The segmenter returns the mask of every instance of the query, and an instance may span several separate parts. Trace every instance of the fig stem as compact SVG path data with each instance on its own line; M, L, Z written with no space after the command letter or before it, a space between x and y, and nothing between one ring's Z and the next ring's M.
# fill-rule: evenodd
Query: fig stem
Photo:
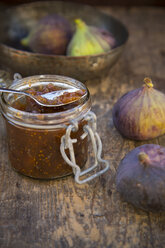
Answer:
M148 155L144 152L140 152L138 155L138 158L141 164L142 163L144 165L149 165L150 163L150 159Z
M144 81L145 85L149 88L153 88L153 84L151 79L149 77L145 77L147 78L144 78Z
M86 27L86 24L80 19L76 19L74 20L78 28L82 29Z

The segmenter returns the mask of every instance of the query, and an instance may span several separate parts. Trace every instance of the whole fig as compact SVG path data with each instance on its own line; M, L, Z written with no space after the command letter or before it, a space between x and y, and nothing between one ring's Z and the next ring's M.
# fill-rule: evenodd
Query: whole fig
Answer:
M88 26L85 22L80 19L76 19L75 21L76 25L76 30L67 48L67 55L72 56L82 56L98 54L108 52L111 48L109 42L104 37L105 35L103 36L99 29Z
M72 36L72 32L71 27L69 23L65 18L61 16L56 14L52 14L45 17L41 19L33 29L32 29L27 37L21 40L21 44L28 47L34 52L47 54L64 55L65 55L67 46Z
M117 102L114 106L112 111L113 119L114 124L118 131L124 136L130 139L139 140L146 140L154 138L164 134L165 132L165 94L153 88L152 80L146 77L144 80L145 84L140 88L131 91L122 96Z
M117 172L116 181L117 189L125 201L126 201L132 204L136 207L149 211L165 211L165 147L153 144L147 144L138 147L128 153L120 163Z

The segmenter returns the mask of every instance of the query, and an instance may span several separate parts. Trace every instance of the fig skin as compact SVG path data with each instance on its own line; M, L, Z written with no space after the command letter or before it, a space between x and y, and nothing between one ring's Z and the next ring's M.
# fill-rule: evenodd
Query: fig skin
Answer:
M56 14L52 14L45 17L40 20L37 24L31 31L27 37L21 40L21 44L28 47L34 52L46 54L63 55L67 54L66 53L67 46L72 36L72 32L71 27L69 23L65 18L61 16Z
M117 102L114 106L112 111L113 119L114 124L116 128L124 137L135 140L146 140L155 138L164 134L165 132L165 94L153 88L152 81L148 78L144 78L145 84L140 88L131 91L122 96Z
M126 201L132 204L136 207L148 211L165 211L165 147L153 144L148 144L137 147L126 155L122 161L121 161L117 171L116 182L117 190L123 198Z
M105 37L106 36L102 34L98 28L95 28L87 25L83 20L79 19L75 19L76 29L72 38L67 48L67 55L70 56L83 56L94 55L108 52L111 48L109 43Z
M106 41L109 45L110 49L111 49L115 48L117 44L116 45L116 40L112 33L111 33L108 31L102 28L94 27L95 26L90 26L90 29L94 32L92 33L99 32L102 37L102 39L106 40Z

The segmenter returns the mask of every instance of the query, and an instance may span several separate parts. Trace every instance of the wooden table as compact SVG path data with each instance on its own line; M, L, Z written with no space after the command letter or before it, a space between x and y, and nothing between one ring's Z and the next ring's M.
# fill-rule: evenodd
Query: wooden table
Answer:
M3 124L1 119L0 128L0 226L0 247L3 248L66 248L70 247L79 248L101 248L105 247L110 248L161 248L165 247L165 215L148 213L134 208L133 206L123 202L116 190L115 183L115 177L111 177L111 171L85 185L79 185L75 183L72 176L59 180L43 181L31 179L20 175L13 171L8 162L6 140ZM88 82L88 86L92 96L93 104L93 110L96 114L98 118L98 130L103 142L104 157L110 161L111 165L117 168L120 161L125 155L129 151L135 147L145 143L158 143L165 146L165 135L159 138L148 142L136 142L125 139L124 140L114 127L112 120L112 106L121 95L128 91L142 86L144 76L150 76L155 83L155 86L165 92L165 9L157 8L105 8L104 11L120 19L127 26L130 33L130 37L126 48L118 63L112 68L108 77L100 82ZM9 78L4 73L3 77Z

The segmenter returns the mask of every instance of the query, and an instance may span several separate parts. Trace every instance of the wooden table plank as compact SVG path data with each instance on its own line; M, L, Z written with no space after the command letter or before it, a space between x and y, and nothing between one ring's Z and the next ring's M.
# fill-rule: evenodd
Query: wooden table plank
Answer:
M165 247L165 215L148 213L137 209L127 203L123 202L116 190L115 185L115 177L111 177L110 171L89 183L84 185L76 185L72 176L59 180L43 181L31 179L20 175L13 171L8 163L5 131L1 118L0 123L0 149L1 153L0 166L0 247L5 248L25 248L74 247L99 248L97 247L120 248L142 248L146 247L151 248L161 248ZM120 19L128 28L130 33L130 37L126 48L118 63L112 69L108 77L100 82L96 80L92 82L86 82L91 93L93 102L93 111L97 114L98 120L98 131L102 139L104 147L104 157L110 161L113 167L117 168L120 161L125 155L129 151L135 147L145 143L158 143L165 146L165 135L159 138L148 142L136 142L125 139L123 139L114 127L112 120L112 106L120 96L130 90L141 86L144 76L150 76L153 80L157 88L165 92L165 76L164 72L165 58L165 45L164 47L165 35L164 29L165 23L165 10L160 8L116 8L102 9L106 12Z

